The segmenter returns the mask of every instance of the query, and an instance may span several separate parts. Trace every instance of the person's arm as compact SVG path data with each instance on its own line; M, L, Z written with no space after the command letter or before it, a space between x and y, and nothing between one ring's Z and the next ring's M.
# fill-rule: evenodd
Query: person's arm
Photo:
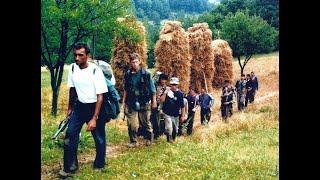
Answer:
M180 101L180 105L181 113L180 122L184 122L185 118L185 107L182 93L181 95Z
M259 86L258 79L256 76L256 87L257 85L256 90L258 90L258 84Z
M73 77L74 67L76 65L72 64L69 69L67 84L68 87L70 87L69 92L69 100L68 104L67 113L66 117L69 117L74 107L73 106L75 102L77 99L77 95L73 81Z
M151 105L152 109L156 109L157 108L156 93L156 89L155 84L151 76L152 75L149 75L150 89L149 89L152 95L151 101Z
M96 127L96 122L98 118L99 114L103 99L103 94L97 94L97 100L95 108L94 114L90 120L87 127L87 131L90 131L95 129Z
M123 107L125 105L125 101L127 96L127 93L125 89L124 92L122 102Z
M160 103L164 103L166 99L166 96L168 92L168 89L166 89L162 95L160 97Z
M75 87L70 87L69 92L69 100L67 112L67 117L70 116L71 113L73 109L73 106L75 102L77 97L77 93L76 92Z
M156 109L157 107L156 94L153 94L151 101L152 105L152 109Z
M94 72L93 80L93 84L95 89L95 93L97 97L97 101L96 101L94 113L90 120L89 121L87 127L87 131L91 131L95 129L96 127L96 122L98 118L103 100L103 94L109 91L108 90L107 84L105 80L105 78L101 69L97 68Z

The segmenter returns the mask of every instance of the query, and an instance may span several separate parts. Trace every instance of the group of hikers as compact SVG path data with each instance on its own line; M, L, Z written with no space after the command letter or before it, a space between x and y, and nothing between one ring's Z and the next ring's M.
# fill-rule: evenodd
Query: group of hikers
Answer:
M127 121L129 140L128 147L136 147L138 144L138 136L143 136L146 141L146 145L149 146L164 133L167 141L173 143L177 137L183 134L185 129L188 135L192 135L193 124L196 110L200 107L201 124L204 125L210 121L214 101L214 97L203 88L200 94L196 93L194 88L190 87L188 93L183 93L179 88L180 83L178 77L171 77L170 81L167 74L157 72L158 79L154 80L149 72L140 66L141 62L140 54L133 53L129 55L130 63L130 68L125 72L123 81L124 89L122 104ZM93 168L98 171L103 171L106 164L106 139L105 126L106 122L105 117L100 111L103 101L103 94L108 92L108 87L101 69L94 63L88 62L90 50L87 44L83 43L76 43L73 48L73 53L75 62L70 68L68 76L69 100L67 115L70 119L64 140L64 168L58 173L62 177L72 176L78 169L78 163L77 152L79 141L79 134L84 123L87 124L87 131L91 132L94 139L96 151L96 156L93 164ZM239 110L243 110L249 103L253 102L256 90L258 90L258 81L253 72L248 74L246 80L244 75L241 75L241 79L237 81L235 87L231 85L231 81L226 81L222 89L221 104L221 112L224 119L232 115L232 111L235 97L237 100Z

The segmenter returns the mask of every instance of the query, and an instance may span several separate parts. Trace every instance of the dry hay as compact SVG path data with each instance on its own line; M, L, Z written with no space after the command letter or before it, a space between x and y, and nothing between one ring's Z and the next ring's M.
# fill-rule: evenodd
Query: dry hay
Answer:
M112 54L111 65L114 71L114 73L116 80L116 88L119 92L121 98L123 97L124 85L123 86L124 76L125 72L129 69L130 65L129 55L135 52L139 54L141 58L141 67L147 68L147 51L146 36L146 32L145 28L141 22L137 21L134 17L130 16L126 16L125 18L118 18L118 22L123 23L127 26L136 30L142 36L142 40L137 43L132 43L130 40L117 37L114 40L114 47L112 51L113 55Z
M219 88L223 86L225 80L229 80L232 84L233 76L233 71L232 62L233 58L232 54L232 50L229 46L228 42L225 41L220 39L219 39L212 41L213 52L214 56L214 64L215 70L212 85L215 88Z
M190 62L191 58L189 53L189 49L188 36L184 29L179 21L166 21L160 33L160 37L155 46L155 51L154 49L156 65L155 66L156 71L160 71L165 73L169 75L169 78L174 77L178 77L180 81L179 87L183 92L187 92L189 88L190 78Z
M208 23L198 23L193 25L193 27L188 28L189 42L189 47L190 47L189 51L191 55L191 85L195 88L196 92L200 92L201 88L207 89L209 93L212 91L212 87L211 83L213 78L214 72L214 57L212 45L211 46L212 40L212 32L209 28ZM205 74L205 79L203 75L203 74Z

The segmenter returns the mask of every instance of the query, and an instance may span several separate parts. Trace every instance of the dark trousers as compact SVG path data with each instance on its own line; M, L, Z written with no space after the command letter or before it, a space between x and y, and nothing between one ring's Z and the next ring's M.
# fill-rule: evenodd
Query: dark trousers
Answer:
M77 152L79 141L79 134L84 123L88 123L92 117L94 113L95 107L95 103L84 104L79 102L77 102L74 109L73 113L71 115L70 122L67 129L65 138L64 143L64 172L73 172L78 169L78 165ZM97 119L96 127L91 133L94 139L95 143L96 151L96 155L93 167L96 168L102 168L105 166L106 146L106 140L105 125L106 121L102 118Z
M245 102L245 107L247 107L248 103L250 103L254 101L253 92L253 90L251 90L246 93Z
M229 104L225 105L221 105L221 115L223 119L227 119L227 118L232 116L233 112L233 106L232 104Z
M152 126L155 140L156 139L160 136L160 130L159 113L158 109L152 109L151 111L151 115L150 119Z
M211 113L210 108L201 108L200 114L201 116L201 123L203 126L206 120L208 121L206 122L209 122L211 117Z
M239 111L243 110L245 106L245 97L244 96L246 95L238 93L237 96L237 103L238 105L237 106Z

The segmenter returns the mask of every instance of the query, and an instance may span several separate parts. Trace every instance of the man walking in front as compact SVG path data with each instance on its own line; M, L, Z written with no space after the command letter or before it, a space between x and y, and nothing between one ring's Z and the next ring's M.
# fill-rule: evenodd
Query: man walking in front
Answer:
M125 113L127 117L128 132L130 141L128 145L129 147L133 147L137 146L137 134L139 126L139 120L140 123L146 131L146 145L149 146L152 144L154 136L152 126L150 120L150 116L151 108L157 108L156 99L156 92L154 83L149 72L144 69L145 68L140 67L141 62L139 53L133 53L129 55L130 61L130 69L125 73L124 80L124 92L122 104L125 105Z
M94 139L96 148L96 157L92 168L102 170L105 166L106 145L105 122L106 124L105 117L100 111L103 99L103 93L108 91L107 85L103 73L101 69L93 63L88 62L90 50L86 44L82 43L78 43L73 48L75 63L71 64L68 76L68 81L67 85L70 87L69 96L69 101L67 113L67 116L70 116L70 121L66 133L64 144L64 168L58 173L64 177L70 176L78 170L78 165L77 152L79 141L79 134L84 123L87 123L86 131L90 131Z

